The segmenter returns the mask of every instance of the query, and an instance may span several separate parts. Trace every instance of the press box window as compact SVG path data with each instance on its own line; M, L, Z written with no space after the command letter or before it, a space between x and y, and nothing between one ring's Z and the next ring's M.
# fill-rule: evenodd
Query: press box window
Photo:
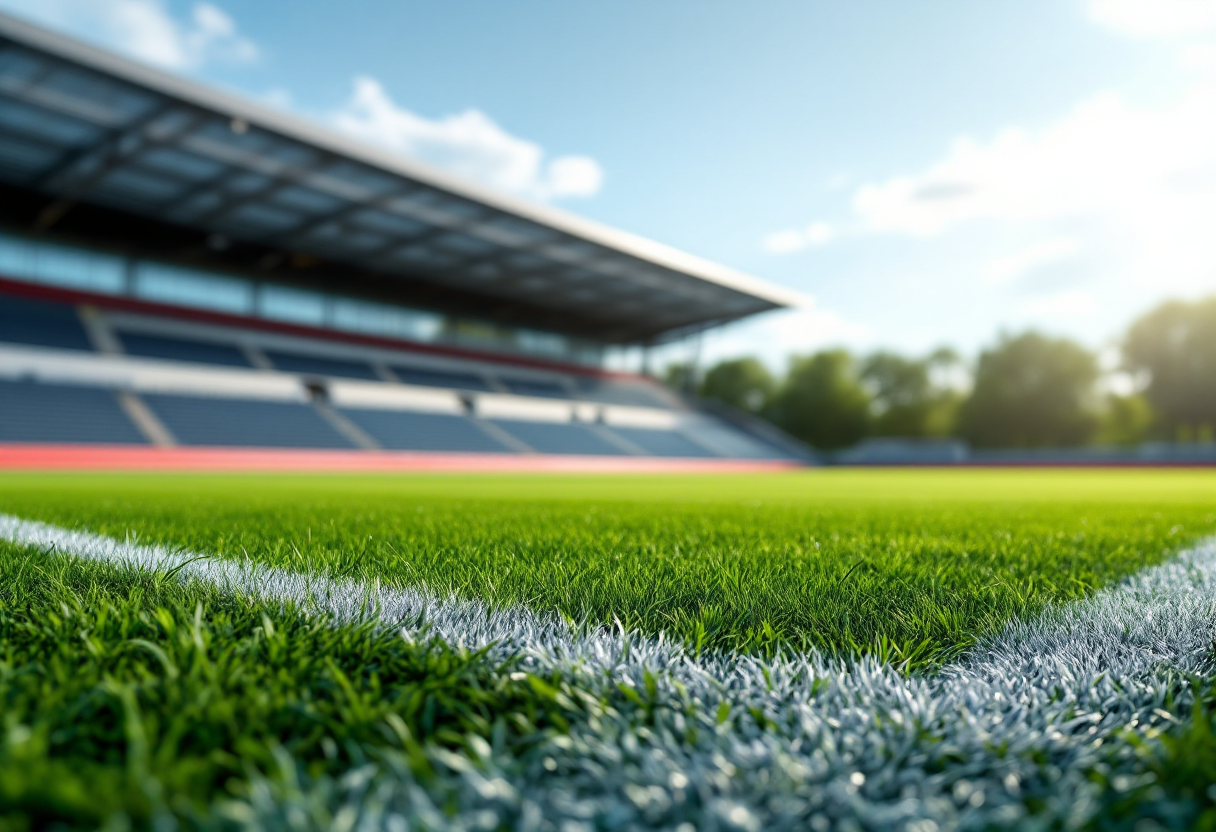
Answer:
M221 276L211 273L146 262L137 264L135 274L135 295L146 300L242 315L253 314L253 287L251 282L239 279Z
M59 287L106 294L121 294L124 288L124 261L121 257L27 239L0 233L0 276Z

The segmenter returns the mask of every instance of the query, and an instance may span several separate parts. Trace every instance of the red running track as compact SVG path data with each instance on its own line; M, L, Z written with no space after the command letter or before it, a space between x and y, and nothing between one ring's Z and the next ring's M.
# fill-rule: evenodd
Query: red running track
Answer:
M264 472L287 471L333 472L389 472L428 471L477 472L649 473L750 472L790 470L803 467L801 463L790 461L633 457L488 454L248 448L159 447L135 446L0 444L0 470L155 471L221 471Z

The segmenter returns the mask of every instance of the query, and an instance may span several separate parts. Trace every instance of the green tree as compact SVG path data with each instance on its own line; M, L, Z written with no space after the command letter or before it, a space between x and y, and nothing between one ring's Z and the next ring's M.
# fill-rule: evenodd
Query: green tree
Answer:
M1107 399L1102 415L1096 439L1100 444L1131 445L1137 444L1147 438L1155 421L1153 409L1144 396L1139 394L1121 395L1111 394Z
M771 411L771 418L789 433L822 450L832 450L853 445L866 435L869 427L869 395L862 385L855 360L846 350L827 350L810 356L793 358L785 381L775 398Z
M1074 341L1028 332L1014 337L1002 335L995 346L982 353L977 365L972 392L959 409L959 433L976 447L1006 447L1015 448L1076 445L1085 443L1092 437L1097 426L1094 401L1098 369L1096 357Z
M872 433L882 436L943 436L951 431L959 399L957 392L942 382L942 375L960 362L957 355L949 349L940 349L924 359L910 359L891 352L878 352L866 358L861 367L861 378L871 392Z
M700 396L718 400L733 407L755 413L761 412L769 404L775 389L774 379L765 366L757 358L745 357L721 362L707 372L700 388Z
M666 366L663 372L663 382L670 389L682 395L690 392L691 382L691 366L686 363L674 363Z
M1174 301L1163 304L1135 321L1130 328L1123 345L1123 357L1127 369L1146 376L1149 382L1143 394L1156 412L1161 425L1171 437L1210 435L1216 422L1216 296L1195 302Z

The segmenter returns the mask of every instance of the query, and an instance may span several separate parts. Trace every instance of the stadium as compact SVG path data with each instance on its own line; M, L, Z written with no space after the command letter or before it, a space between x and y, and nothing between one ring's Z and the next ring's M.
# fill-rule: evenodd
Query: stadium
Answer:
M497 196L242 100L156 72L7 18L0 21L3 43L0 173L4 225L0 242L0 369L6 384L0 441L27 445L4 453L14 463L127 459L129 465L302 465L299 454L146 453L146 449L294 448L348 453L311 454L311 464L351 467L553 465L675 467L759 467L798 464L808 453L776 430L699 411L647 378L602 370L607 350L655 345L798 301L794 294L666 247L554 211Z
M0 13L0 831L57 830L693 832L1216 829L1216 488L1209 444L1165 438L1154 445L982 448L942 435L874 435L855 445L815 449L751 411L657 380L653 352L737 321L804 304L800 294L616 229L498 192L201 84ZM848 357L830 350L800 364L815 373ZM1024 427L999 396L985 418Z

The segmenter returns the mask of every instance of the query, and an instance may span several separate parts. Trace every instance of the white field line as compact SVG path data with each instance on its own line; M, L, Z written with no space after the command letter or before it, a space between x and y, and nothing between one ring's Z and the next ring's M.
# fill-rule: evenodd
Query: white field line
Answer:
M446 641L520 658L526 668L575 676L581 686L607 692L620 683L645 692L649 676L657 708L649 714L610 708L517 761L489 752L472 767L447 758L460 812L453 816L435 814L427 796L389 765L290 799L345 807L367 828L396 825L392 817L455 828L474 828L494 817L509 825L541 829L581 829L608 818L613 828L671 827L690 821L696 829L876 829L914 832L1042 823L1080 824L1094 812L1099 791L1090 775L1104 771L1120 789L1138 772L1130 733L1149 738L1174 719L1165 707L1188 701L1184 674L1209 671L1216 634L1216 542L1209 541L1084 600L1050 609L1030 621L1015 623L934 676L908 677L874 660L841 661L813 653L768 660L745 656L694 657L662 639L582 629L525 609L492 610L479 601L436 597L423 591L342 581L93 535L0 514L0 539L98 561L162 570L272 602L290 602L349 621L373 617L410 635L422 626ZM275 827L281 803L253 800L251 824ZM1041 801L1042 814L1031 821L1024 807L1029 796Z

